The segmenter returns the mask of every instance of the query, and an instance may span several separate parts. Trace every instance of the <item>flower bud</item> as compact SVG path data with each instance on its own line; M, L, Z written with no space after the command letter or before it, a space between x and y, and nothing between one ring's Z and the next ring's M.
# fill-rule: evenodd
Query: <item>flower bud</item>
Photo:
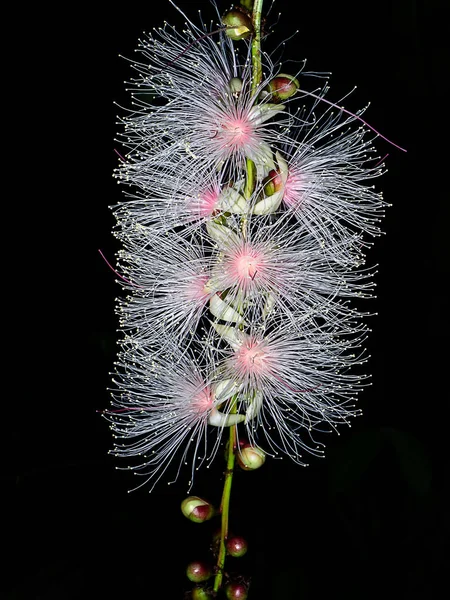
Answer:
M198 523L204 522L212 518L215 513L214 507L206 501L196 496L190 496L181 502L181 508L183 515L193 522Z
M186 574L189 580L195 583L203 582L207 580L211 577L212 571L209 565L203 562L199 561L194 561L189 564L186 570Z
M248 549L248 545L246 539L240 536L233 536L229 537L226 543L226 548L229 555L237 558L245 555Z
M227 600L246 600L248 597L248 587L244 583L236 582L231 582L226 585L225 591Z
M238 96L241 93L243 85L242 79L237 77L235 77L230 80L229 85L230 92L234 95Z
M268 89L272 96L272 102L282 102L294 95L300 87L299 81L294 77L290 75L286 74L280 74L270 81L268 85Z
M260 448L249 445L241 449L236 455L238 463L241 468L246 471L250 471L255 470L259 468L264 464L266 456L264 452Z
M231 39L237 41L249 37L253 31L252 21L249 15L238 7L235 7L222 17L222 22L227 28L225 31L226 35Z
M267 196L270 196L277 192L282 190L284 186L284 181L281 173L277 170L273 170L275 169L269 171L268 177L265 179L264 192Z
M213 595L211 591L207 589L200 586L196 586L192 589L191 596L192 600L209 600L213 598Z

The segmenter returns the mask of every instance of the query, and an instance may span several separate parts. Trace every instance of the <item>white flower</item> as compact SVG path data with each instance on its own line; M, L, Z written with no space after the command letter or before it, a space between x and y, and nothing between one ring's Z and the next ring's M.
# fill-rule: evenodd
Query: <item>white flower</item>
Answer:
M210 344L211 360L216 363L216 371L220 377L235 381L239 388L239 398L246 411L246 423L247 435L251 442L265 449L266 443L274 454L284 453L297 463L304 464L303 452L322 455L321 444L316 443L313 438L314 432L335 431L340 424L349 424L349 419L361 413L355 407L356 396L365 383L366 376L358 374L349 374L349 369L366 361L360 348L366 337L366 330L363 326L351 328L345 319L328 327L315 325L312 321L300 331L290 325L283 319L271 319L264 329L256 326L243 333L234 327L234 335L229 330L228 337L220 337Z
M152 189L155 173L161 176L176 163L179 175L213 169L225 170L228 180L235 180L242 167L242 161L248 158L255 162L260 172L265 172L274 167L271 145L288 140L284 131L293 118L288 115L281 119L273 119L285 110L284 105L270 103L270 96L266 101L251 93L251 63L249 52L243 64L239 63L232 41L222 32L213 37L205 36L205 32L190 22L191 29L182 34L167 26L147 36L141 43L139 50L143 60L132 64L139 76L132 82L135 110L121 119L125 128L119 139L128 150L125 161L120 166L116 175L132 185ZM268 75L258 88L261 92L267 85L272 67L267 60ZM163 103L154 104L154 97L165 99ZM236 88L237 79L242 83Z
M326 106L316 107L323 112L312 125L302 127L282 150L287 164L287 175L284 179L283 203L299 222L299 226L306 229L324 246L333 246L342 241L353 240L356 254L360 254L360 249L370 247L367 236L380 236L379 224L388 205L383 199L382 193L375 189L372 181L384 173L384 168L373 146L373 136L368 140L368 132L357 121L355 116L349 116ZM348 253L342 260L348 261Z
M174 464L167 476L176 479L183 465L190 465L190 487L193 482L195 471L205 462L209 464L214 458L219 446L224 427L244 420L244 415L234 415L229 413L233 402L226 392L233 386L217 386L190 353L182 352L174 346L163 355L154 356L150 350L128 348L125 344L124 351L119 355L112 393L112 407L102 414L110 422L115 441L114 449L111 453L120 457L133 458L133 464L128 467L144 480L135 487L150 484L150 492L173 462Z

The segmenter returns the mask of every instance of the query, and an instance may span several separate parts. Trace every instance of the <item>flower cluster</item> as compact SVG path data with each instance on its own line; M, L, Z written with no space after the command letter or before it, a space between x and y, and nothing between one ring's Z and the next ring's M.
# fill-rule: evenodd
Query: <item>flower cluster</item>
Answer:
M305 92L309 79L303 70L291 76L278 72L268 55L261 53L262 77L255 79L249 38L238 41L224 28L214 32L202 22L197 26L189 20L182 34L167 24L140 41L140 61L131 63L136 75L132 81L133 109L121 119L123 158L114 175L125 189L124 200L112 208L117 221L115 233L121 244L117 266L125 294L116 304L123 335L115 373L111 409L105 412L116 440L113 454L134 459L133 469L151 489L164 474L176 478L184 464L190 465L190 483L198 466L213 461L227 427L238 425L238 435L271 456L286 456L304 466L307 454L322 455L323 445L315 432L333 431L359 413L354 400L369 378L359 367L365 362L364 342L368 332L358 299L372 296L374 268L365 265L366 250L380 233L379 223L387 206L371 181L384 171L373 145L374 133L361 121L362 110L354 116L326 100L327 87Z

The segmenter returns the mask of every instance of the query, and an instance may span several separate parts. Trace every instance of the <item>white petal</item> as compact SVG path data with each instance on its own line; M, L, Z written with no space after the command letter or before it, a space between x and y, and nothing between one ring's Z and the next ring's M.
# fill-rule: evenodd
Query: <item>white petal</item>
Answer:
M234 214L244 214L248 212L248 204L246 200L238 191L233 188L229 187L224 190L221 194L218 200L217 207L221 210Z
M221 247L228 244L233 244L240 245L240 238L238 234L229 228L223 225L216 223L213 221L209 221L206 225L207 232L214 241Z
M215 397L219 402L223 402L235 394L239 391L240 387L234 380L230 379L225 379L213 384L212 389Z
M216 293L211 298L209 307L212 314L218 318L222 320L237 323L243 323L244 321L243 317L233 308L228 304L221 299Z
M223 427L232 426L237 424L245 420L245 415L239 414L224 414L214 408L211 412L208 418L208 424L214 426L219 427Z
M252 213L258 215L265 215L270 214L276 211L280 205L285 190L281 190L271 195L256 203L253 208Z
M254 396L249 405L246 411L245 419L245 423L247 423L255 418L259 413L262 407L263 399L263 395L261 391L257 391Z
M237 329L233 326L217 324L218 323L211 323L212 326L221 337L223 339L228 343L229 343L232 348L236 350L241 346L243 338L243 334Z
M266 103L259 105L253 107L250 112L250 119L258 125L268 120L277 114L282 112L285 108L285 106L281 104Z
M285 160L278 150L276 153L276 158L278 167L281 177L283 185L283 188L286 183L289 171L287 162Z
M264 306L262 311L262 315L263 319L267 318L271 312L272 312L274 307L276 304L276 295L272 292L270 292L267 296L267 298Z

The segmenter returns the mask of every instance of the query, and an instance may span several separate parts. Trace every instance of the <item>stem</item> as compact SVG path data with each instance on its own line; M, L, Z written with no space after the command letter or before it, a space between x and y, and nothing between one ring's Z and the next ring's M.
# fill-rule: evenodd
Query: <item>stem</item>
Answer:
M237 425L229 427L229 436L227 460L224 485L220 509L221 515L221 534L220 539L216 573L214 581L214 592L218 592L222 585L226 556L226 542L228 537L230 501L235 462L235 452L237 436ZM254 0L253 5L252 20L254 29L251 48L252 62L252 76L251 95L255 95L262 79L261 50L261 16L263 0ZM251 159L246 158L246 167L247 175L244 196L248 199L254 191L256 182L256 167ZM237 402L234 401L229 413L236 413L237 409ZM243 232L245 236L245 221L243 224Z
M253 34L251 46L252 68L251 96L255 95L262 78L261 49L261 16L263 0L254 0L252 16ZM254 191L256 180L256 169L254 163L247 157L246 164L247 178L244 193L244 198L249 199Z
M262 79L261 50L261 16L263 0L254 0L252 19L254 31L251 48L252 60L252 95L254 95Z
M214 582L214 591L216 592L220 589L222 582L226 556L226 541L228 536L229 518L229 511L231 492L235 461L236 430L236 426L231 426L230 429L228 448L227 462L225 474L225 479L220 509L221 513L221 533L218 558L217 563L217 570ZM229 413L236 413L236 402L235 401Z

